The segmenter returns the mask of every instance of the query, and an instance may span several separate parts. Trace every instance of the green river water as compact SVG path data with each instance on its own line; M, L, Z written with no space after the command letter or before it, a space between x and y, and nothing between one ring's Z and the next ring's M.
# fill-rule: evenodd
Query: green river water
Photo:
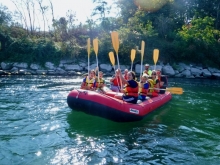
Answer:
M169 85L184 88L184 94L180 95L173 95L172 100L147 116L142 120L138 122L126 123L120 123L74 111L69 108L66 101L67 96L71 89L80 85L81 78L75 77L55 77L33 76L6 76L0 78L0 165L28 165L75 164L79 165L90 164L143 164L149 165L153 164L158 165L184 164L191 165L220 165L220 80L169 79Z

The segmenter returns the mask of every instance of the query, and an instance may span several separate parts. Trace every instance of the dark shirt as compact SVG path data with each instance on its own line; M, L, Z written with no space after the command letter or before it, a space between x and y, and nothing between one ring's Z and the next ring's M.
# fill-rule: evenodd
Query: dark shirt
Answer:
M135 88L139 85L138 84L135 80L129 80L126 82L128 82L131 88Z
M166 89L168 82L167 83L167 78L165 76L161 76L160 81L165 83L163 84L164 85L159 88L163 89ZM161 91L158 93L163 94L165 93L165 90L159 90Z

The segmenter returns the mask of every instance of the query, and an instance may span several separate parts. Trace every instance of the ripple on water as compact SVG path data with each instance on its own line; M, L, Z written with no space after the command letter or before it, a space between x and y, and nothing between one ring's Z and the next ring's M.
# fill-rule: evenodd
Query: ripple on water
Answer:
M142 121L130 123L117 123L101 118L70 110L67 105L66 98L70 90L74 87L78 86L82 78L48 77L31 76L23 78L8 77L1 78L1 82L0 107L0 146L1 150L0 155L0 164L103 164L215 164L219 164L220 150L219 144L220 134L219 124L220 126L219 105L220 89L217 83L212 88L211 82L206 83L202 81L196 82L195 80L177 81L179 79L170 79L170 85L175 86L181 86L185 91L183 95L173 95L172 101L148 115Z

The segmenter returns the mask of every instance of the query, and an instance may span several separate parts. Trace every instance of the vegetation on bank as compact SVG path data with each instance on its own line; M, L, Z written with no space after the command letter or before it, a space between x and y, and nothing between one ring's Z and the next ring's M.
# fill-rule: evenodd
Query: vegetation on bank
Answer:
M87 38L93 39L98 37L99 41L99 50L98 57L100 62L109 62L108 52L113 51L110 35L110 31L118 31L120 40L119 57L121 63L126 64L130 64L130 52L132 48L140 49L141 41L144 40L146 44L144 62L153 63L152 56L153 49L158 48L160 51L160 60L166 63L189 62L220 68L220 4L219 0L194 0L193 2L189 0L167 0L166 4L156 11L145 11L135 5L133 0L116 0L115 2L120 10L120 12L117 18L109 17L105 16L110 10L110 8L105 0L92 0L96 5L91 16L98 16L97 20L90 19L84 24L76 24L76 18L73 12L68 11L65 17L55 19L53 15L53 5L50 0L50 6L43 6L43 0L32 1L34 0L15 0L14 3L17 6L18 12L13 14L3 5L0 6L0 41L1 45L0 54L0 61L6 61L36 63L43 64L48 61L56 63L61 59L67 58L71 58L75 60L87 60L87 51L86 46L87 42ZM33 4L38 5L43 24L43 28L34 21L36 16L32 10ZM52 24L48 24L47 17L52 12ZM140 52L137 53L134 63L140 62ZM91 60L95 60L95 54L91 48ZM20 8L22 5L29 15L25 15Z

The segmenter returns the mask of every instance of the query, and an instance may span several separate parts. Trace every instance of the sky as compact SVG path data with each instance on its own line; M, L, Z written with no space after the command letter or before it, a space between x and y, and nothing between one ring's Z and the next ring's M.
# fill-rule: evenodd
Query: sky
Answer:
M91 2L94 0L51 0L52 4L53 2L54 12L55 18L57 19L63 16L65 17L68 10L71 10L76 12L76 17L78 20L78 22L80 22L84 23L87 19L88 18L90 18L90 16L95 5ZM9 11L13 11L17 9L16 8L14 4L13 4L11 0L0 0L0 3L8 7ZM115 16L117 14L114 14L116 11L113 6L113 11L111 12L111 16ZM49 5L49 1L47 0L43 0L43 4L48 5ZM105 0L109 3L107 4L112 4L113 2L113 0ZM21 0L17 0L15 1L19 1Z

